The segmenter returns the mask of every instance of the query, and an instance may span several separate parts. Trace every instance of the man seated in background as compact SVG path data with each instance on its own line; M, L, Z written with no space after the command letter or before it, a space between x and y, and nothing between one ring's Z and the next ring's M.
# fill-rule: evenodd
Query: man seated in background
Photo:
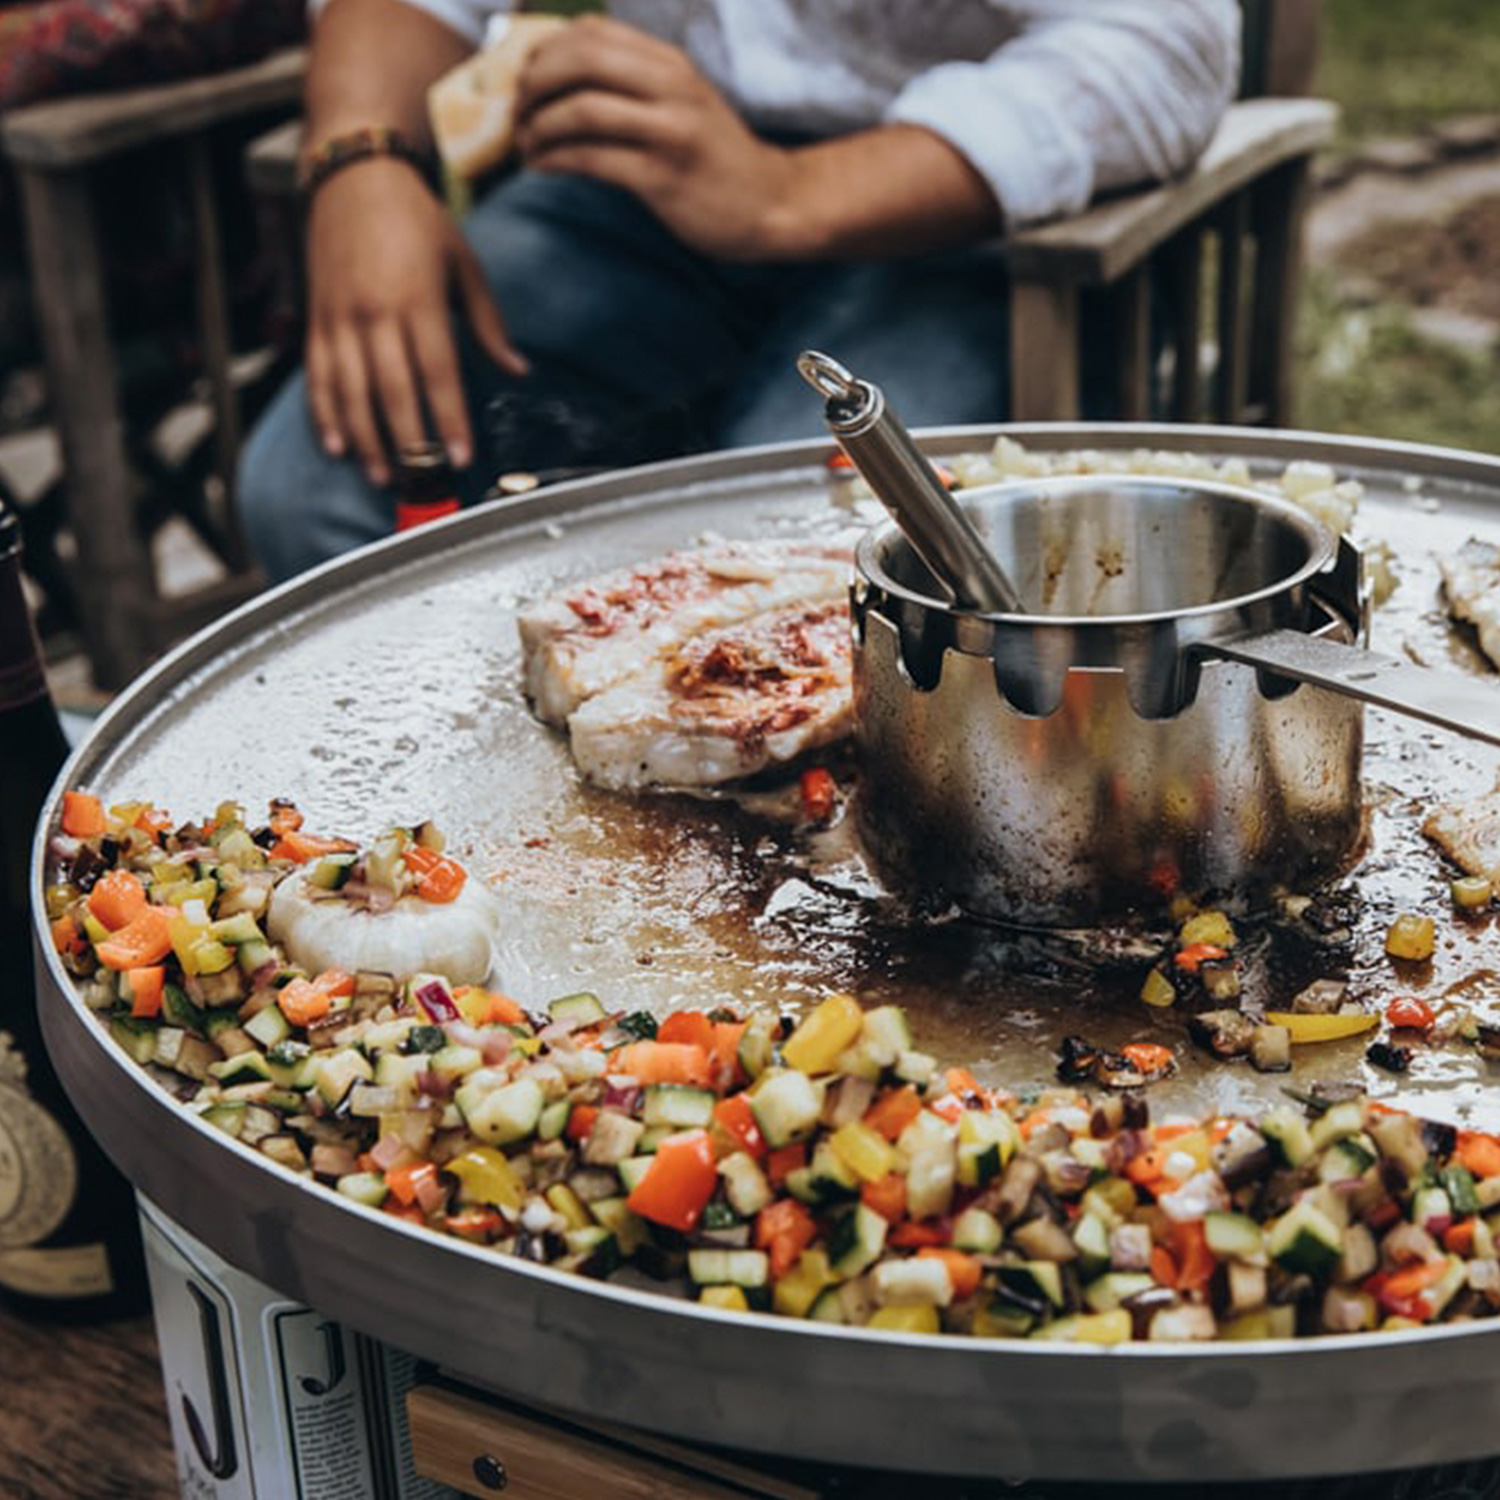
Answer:
M1231 98L1237 76L1239 15L1235 0L627 0L550 33L525 63L516 103L519 169L488 190L459 225L412 158L429 140L426 89L478 45L493 7L468 0L329 0L314 24L303 164L313 182L308 245L309 312L305 372L285 388L248 444L239 491L245 524L262 563L279 579L391 531L393 453L432 436L444 443L470 503L505 469L636 462L700 450L804 437L819 432L819 405L793 368L799 350L820 347L881 386L908 425L1003 420L1007 413L1007 304L995 237L1005 229L1080 210L1096 193L1173 175L1192 164Z

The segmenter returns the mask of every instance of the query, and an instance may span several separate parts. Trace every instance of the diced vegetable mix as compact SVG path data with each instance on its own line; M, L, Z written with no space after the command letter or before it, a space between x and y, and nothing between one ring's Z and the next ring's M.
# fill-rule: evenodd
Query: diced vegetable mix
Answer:
M268 826L252 830L232 803L203 824L177 826L149 805L108 809L70 792L46 898L57 951L118 1043L137 1061L193 1089L186 1108L277 1162L370 1208L495 1250L601 1277L628 1262L654 1276L685 1279L705 1305L907 1331L1104 1343L1256 1338L1406 1327L1500 1312L1500 1137L1435 1124L1357 1097L1309 1112L1286 1104L1257 1119L1153 1120L1141 1094L1053 1087L1025 1097L995 1092L917 1050L902 1011L830 995L793 1028L778 1017L725 1010L620 1014L587 993L560 997L539 1011L477 986L454 987L439 975L304 974L287 963L260 925L277 878L314 860L334 893L350 879L391 882L430 900L452 900L465 875L430 828L387 834L363 860L347 842L309 837L290 803L275 803ZM1246 1042L1266 1051L1379 1022L1340 1011L1341 994L1319 990L1257 1029L1285 1034ZM1213 913L1185 922L1173 962L1152 971L1170 991L1233 959L1234 932ZM1171 1049L1147 1042L1105 1055L1069 1038L1077 1078L1134 1086L1172 1069ZM1417 1035L1437 1024L1428 1006L1395 1002L1388 1023Z

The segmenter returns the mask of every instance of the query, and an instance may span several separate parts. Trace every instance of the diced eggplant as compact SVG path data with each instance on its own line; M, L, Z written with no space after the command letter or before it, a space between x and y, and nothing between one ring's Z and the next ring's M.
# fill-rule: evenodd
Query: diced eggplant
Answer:
M1291 1071L1291 1034L1288 1026L1267 1024L1255 1027L1251 1038L1250 1055L1252 1066L1258 1071L1265 1073Z
M1244 1056L1251 1048L1257 1024L1241 1011L1222 1009L1200 1013L1189 1018L1188 1029L1194 1040L1221 1058Z

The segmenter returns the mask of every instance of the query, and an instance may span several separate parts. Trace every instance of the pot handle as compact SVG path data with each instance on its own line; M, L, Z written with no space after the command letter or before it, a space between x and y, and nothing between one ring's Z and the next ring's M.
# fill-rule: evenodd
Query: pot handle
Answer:
M1500 745L1500 689L1480 680L1419 666L1406 660L1290 630L1278 629L1221 641L1195 643L1191 651L1235 661L1414 717L1474 739Z

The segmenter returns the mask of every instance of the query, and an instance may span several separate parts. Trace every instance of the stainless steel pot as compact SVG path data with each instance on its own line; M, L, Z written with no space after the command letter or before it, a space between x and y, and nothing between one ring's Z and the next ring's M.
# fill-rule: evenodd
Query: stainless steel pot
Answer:
M1025 615L982 615L952 609L897 526L878 528L858 548L855 604L857 733L862 767L860 825L870 851L897 885L980 916L1029 925L1085 925L1152 912L1180 891L1254 905L1274 884L1316 880L1346 865L1360 841L1362 712L1358 701L1201 654L1219 641L1289 631L1349 645L1363 636L1359 555L1294 505L1221 484L1120 477L1053 479L992 487L965 496L975 526L1029 605Z

